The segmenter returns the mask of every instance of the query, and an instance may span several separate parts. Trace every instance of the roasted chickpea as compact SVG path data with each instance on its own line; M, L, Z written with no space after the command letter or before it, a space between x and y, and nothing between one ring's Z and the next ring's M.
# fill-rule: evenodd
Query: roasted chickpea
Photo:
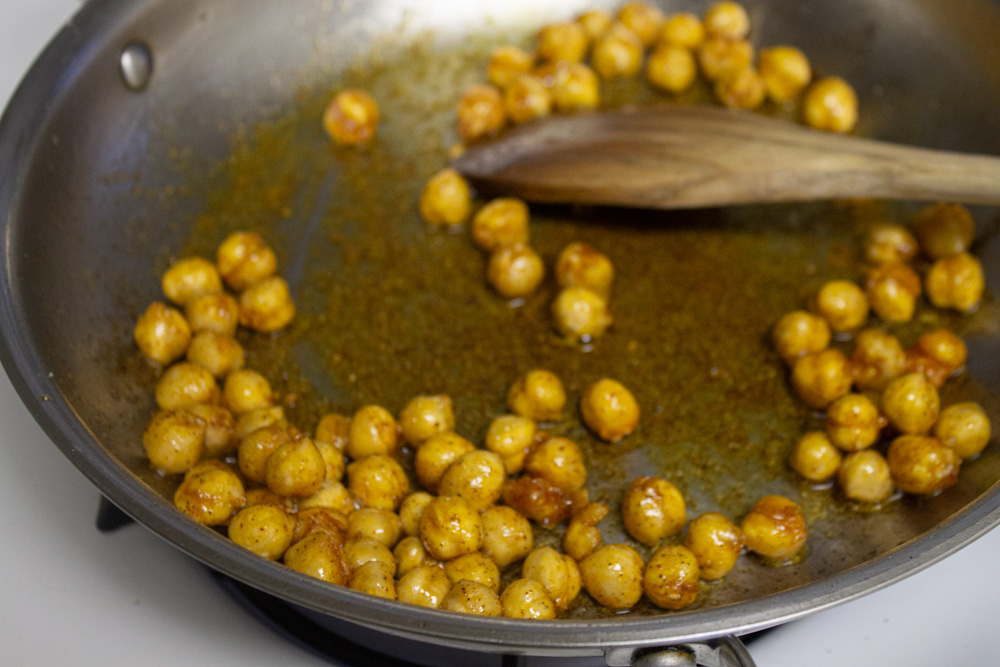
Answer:
M847 394L834 401L827 409L826 431L830 441L839 448L848 452L864 449L875 443L878 438L880 430L879 410L866 396L859 394Z
M510 618L552 619L556 617L557 608L554 602L548 595L543 585L538 581L527 579L520 579L511 583L503 592L500 597L503 616Z
M851 367L854 374L854 381L860 390L881 390L892 380L906 372L907 366L906 354L897 338L891 334L875 329L865 329L857 335L855 347L851 359Z
M697 78L697 68L694 56L689 50L681 46L669 45L661 45L655 49L649 58L646 67L645 74L647 81L655 87L673 94L678 94L689 89Z
M538 33L536 54L539 60L550 62L578 63L584 59L588 45L588 38L582 26L575 22L562 22L544 26Z
M582 287L568 287L561 290L552 304L552 311L557 330L568 339L588 342L602 335L612 323L612 317L608 309L606 299L592 290Z
M134 329L134 340L144 355L159 364L166 365L183 356L191 339L191 329L184 317L179 311L161 302L152 302L139 318Z
M313 439L313 443L321 455L324 461L325 480L340 481L343 477L346 467L346 461L343 453L332 444L328 442Z
M321 532L326 534L341 548L345 542L345 532L348 526L348 519L343 513L327 507L300 507L295 514L295 525L293 539L293 543L297 542L316 532ZM265 504L275 505L274 501ZM277 498L283 498L273 494Z
M239 321L241 325L256 331L267 333L278 331L286 327L294 317L296 310L287 282L281 276L273 276L255 283L242 292L239 299Z
M824 409L835 400L848 393L851 387L852 380L847 358L837 349L828 349L817 353L807 355L795 361L792 370L792 383L799 397L809 406L818 409Z
M947 378L964 366L967 358L967 348L963 340L945 328L926 332L920 336L912 348L906 351L906 368L908 372L923 372L935 386L941 386Z
M561 490L542 479L530 476L524 476L516 480L508 480L503 489L502 496L505 503L526 517L535 521L546 527L553 527L571 515L572 501Z
M445 572L451 581L456 584L461 581L471 581L485 586L495 593L500 593L500 572L494 561L480 550L450 560L444 563Z
M281 558L292 542L295 520L282 510L270 505L261 504L246 507L234 516L228 527L228 536L232 541L269 560L277 560Z
M889 464L881 454L872 449L854 452L845 457L838 471L838 484L847 498L864 503L878 503L887 499L892 493L894 486L890 473Z
M769 495L758 500L742 522L741 529L744 534L746 547L750 550L766 558L779 559L788 559L797 554L803 547L807 538L807 531L801 507L793 501L785 497L777 495Z
M455 583L441 604L441 609L454 612L488 616L502 616L502 606L497 592L477 582L463 580Z
M393 551L394 558L396 563L396 572L401 577L417 567L433 564L433 561L427 553L422 542L418 536L408 536L399 541Z
M578 17L577 21L583 28L588 40L592 42L609 29L613 23L613 18L607 11L597 9L585 12Z
M557 437L549 439L533 448L525 461L525 468L529 474L545 479L553 485L567 492L571 492L582 487L586 483L587 472L583 455L578 445L569 439Z
M174 495L174 504L182 512L199 523L210 526L220 526L228 524L233 516L245 504L245 491L239 476L223 463L218 461L204 461L189 469Z
M684 544L696 558L701 578L707 580L717 580L723 578L735 565L744 545L744 536L738 527L721 513L709 512L698 517L690 523ZM647 566L647 581L649 568Z
M854 89L843 79L836 77L827 77L818 80L807 89L803 102L803 113L805 121L809 126L815 129L841 133L849 132L855 127L858 116L858 101Z
M592 69L581 63L572 63L553 67L551 71L547 69L538 73L547 87L551 89L554 107L559 113L572 113L594 109L598 106L600 94L598 77Z
M348 584L351 589L387 599L396 599L396 586L393 572L394 568L379 560L370 560L353 571Z
M238 440L242 440L255 431L281 422L285 422L284 410L282 406L273 406L269 407L264 407L249 411L241 415L236 419L235 430L235 434Z
M361 459L368 456L375 455L391 456L396 453L398 441L399 427L396 421L390 412L384 408L374 405L369 405L361 408L355 413L350 423L348 440L346 446L346 452L352 459Z
M230 373L226 378L223 389L223 396L226 404L233 413L239 416L258 409L269 408L274 405L274 396L268 381L264 376L254 370L242 369Z
M769 97L774 101L780 104L797 98L810 82L812 75L810 63L802 51L792 46L778 46L762 50L759 57L759 68Z
M347 489L341 482L327 478L315 493L305 498L298 499L297 504L300 510L307 508L318 507L333 509L345 515L345 516L354 510L354 502Z
M562 383L556 375L546 370L534 369L518 378L510 388L507 395L507 405L514 414L529 418L539 422L560 421L566 401L566 395Z
M610 511L607 505L600 503L589 503L573 515L563 540L563 548L566 554L579 561L585 558L602 544L602 538L597 525Z
M842 461L842 455L838 449L824 432L815 431L807 433L798 440L790 456L789 463L793 470L809 481L820 483L830 480L837 473Z
M664 23L664 15L658 8L651 4L643 2L629 2L622 7L618 15L618 21L637 35L645 48L652 45L658 37Z
M661 46L673 46L682 48L689 51L697 48L703 41L705 37L705 29L703 23L697 15L689 12L682 12L668 16L664 22L657 42Z
M635 76L641 69L643 57L643 44L637 34L618 22L594 42L591 58L592 66L601 78L606 79Z
M791 363L805 355L822 351L828 347L831 336L829 327L823 318L805 311L793 311L783 316L775 325L772 331L772 341L777 352L786 362Z
M437 225L458 225L463 223L468 219L471 208L471 193L468 183L455 169L447 168L435 174L427 183L420 196L419 207L422 218L427 223Z
M385 564L390 569L390 576L395 576L396 564L392 551L381 541L367 537L359 536L346 540L343 547L344 558L349 570L353 572L368 562L375 561Z
M617 442L634 431L639 421L640 409L634 397L626 387L616 380L604 378L589 386L581 398L580 407L583 420L588 427L602 439L609 442Z
M490 255L487 268L487 277L489 282L498 293L507 298L513 299L527 296L533 293L543 280L545 271L542 259L534 250L524 243L515 243L497 247Z
M766 92L764 80L756 69L750 65L739 70L726 73L715 82L714 91L717 99L729 108L755 109L764 103Z
M467 89L460 98L457 109L457 129L459 137L465 142L472 142L496 133L506 125L506 115L500 90L492 86L480 84L475 84Z
M913 494L928 495L934 494L951 486L957 481L961 462L959 455L936 438L922 435L904 435L895 439L890 445L887 458L893 481L904 492Z
M643 592L643 579L645 565L640 555L632 548L624 544L609 544L600 547L580 562L579 566L584 588L599 604L614 610L631 608L639 601Z
M328 413L319 420L314 431L314 439L332 444L337 449L341 451L345 451L350 435L351 418L341 414L335 413Z
M426 507L434 498L431 494L424 492L416 492L407 496L403 501L399 509L399 516L404 533L409 536L419 536L419 522L423 512Z
M939 308L949 308L962 312L970 312L978 307L985 287L985 282L981 262L972 255L963 252L952 255L937 261L932 265L925 278L925 287L928 298L933 305Z
M440 480L438 490L441 495L460 497L467 501L476 511L481 511L492 505L500 498L506 477L506 472L502 459L495 453L483 450L476 450L463 455L452 463L445 471Z
M579 568L576 561L568 555L561 554L551 547L541 547L531 552L526 558L522 567L522 578L538 581L542 584L546 592L555 604L558 609L565 610L578 595L582 584Z
M482 512L481 519L483 531L482 552L488 556L502 569L514 562L523 558L533 549L533 533L529 520L510 506L493 506Z
M211 331L223 335L234 336L239 322L239 306L235 298L229 294L222 292L204 294L193 298L188 301L185 308L185 316L192 332Z
M921 210L914 219L914 230L922 251L932 260L943 259L951 255L968 251L975 234L975 224L969 211L961 205L940 203Z
M643 578L643 588L648 598L659 607L671 610L679 610L693 603L698 595L700 572L698 559L687 547L679 545L665 545L657 550L646 565Z
M237 458L240 471L251 481L265 483L267 478L267 463L273 453L281 446L291 441L289 431L285 422L280 422L258 429L240 440L237 451Z
M177 410L187 408L202 403L214 402L218 398L219 389L215 379L209 371L198 365L186 362L180 362L167 369L156 384L155 393L157 404L161 410Z
M836 280L825 283L817 293L814 302L814 310L827 321L831 329L836 332L847 332L861 327L867 319L869 310L869 304L866 295L859 286L849 281L843 280Z
M259 235L253 232L236 232L227 237L217 249L216 263L223 280L234 290L241 291L256 283L271 277L277 271L277 259L274 252Z
M398 600L409 604L433 608L440 607L453 586L442 568L435 566L420 566L411 570L400 579L396 586Z
M965 402L952 405L942 410L933 430L934 435L946 446L951 448L961 459L968 459L980 454L989 442L991 435L991 427L989 419L983 410L978 404L971 402Z
M533 419L517 415L504 415L494 419L489 426L485 439L485 444L487 449L500 455L508 474L513 474L522 470L529 448L534 444L537 426Z
M866 235L864 243L864 255L868 261L876 264L893 263L904 263L913 259L917 254L919 248L916 238L905 226L888 222L883 222L872 227Z
M471 228L472 237L477 246L487 251L492 251L502 246L527 243L528 237L529 210L527 206L522 200L514 198L498 198L489 202L473 217Z
M397 543L401 530L400 518L389 510L373 508L362 508L353 511L347 517L346 536L348 540L363 537L370 538L380 542L391 548Z
M164 274L161 281L161 285L164 293L170 301L182 307L186 306L190 301L199 296L222 292L222 282L217 267L206 259L199 257L193 257L180 260L174 264Z
M723 1L715 4L706 11L704 18L704 28L709 35L732 39L741 39L747 36L750 30L750 19L744 7L738 3L729 1Z
M565 247L560 253L557 259L555 271L557 282L562 287L585 287L607 299L614 277L614 268L610 260L590 244L583 242L573 242Z
M910 373L893 380L884 390L881 400L881 409L891 425L899 431L906 434L925 434L931 429L938 417L940 404L938 391L923 373Z
M231 372L242 368L244 363L244 352L242 346L231 336L210 331L201 331L194 335L188 348L186 356L188 361L204 368L217 378L223 378Z
M265 487L258 487L251 489L245 491L245 506L262 505L269 505L281 509L287 513L295 513L296 522L300 513L296 513L297 500L284 497L274 493Z
M906 322L913 318L917 298L921 292L920 278L908 265L895 263L880 264L868 272L865 285L866 294L872 310L883 320L889 322Z
M174 474L187 472L201 459L205 451L206 421L187 410L164 410L159 412L150 420L143 433L143 446L148 459L155 469L165 474Z
M284 555L283 561L285 565L297 571L336 585L347 585L349 578L349 572L345 562L340 544L330 535L321 531L312 533L291 545Z
M520 75L530 73L534 65L535 57L519 47L507 45L496 48L492 53L488 64L487 75L491 84L497 88L503 90L515 79Z
M352 495L363 507L396 510L409 491L409 482L405 472L399 463L391 457L382 455L372 455L353 462L347 467L348 487Z
M475 448L469 441L453 433L442 433L430 438L417 450L414 463L417 478L421 485L430 491L436 492L442 477L447 469L457 460L464 455L473 452Z
M710 36L698 47L697 58L702 72L708 80L714 82L727 75L741 70L753 64L754 52L753 46L745 40Z
M666 538L680 533L684 529L686 522L686 508L684 498L676 487L667 480L656 477L639 477L634 480L627 489L622 502L622 513L625 527L631 536L640 542L649 546L654 546Z
M326 462L310 438L302 438L282 445L276 449L268 459L266 469L266 483L271 490L282 495L291 496L309 496L319 490L326 477Z
M482 545L482 523L478 512L466 501L459 497L440 496L429 503L423 512L420 522L420 530L421 538L429 554L439 560L447 560L478 551Z
M520 124L536 118L548 116L551 112L553 104L552 94L539 77L529 74L521 74L510 82L504 90L503 98L504 108L509 119L514 123Z
M186 409L192 414L204 420L206 426L205 435L205 450L204 454L206 458L220 459L235 453L238 442L235 433L235 422L234 418L229 410L221 406L213 404L200 404Z
M375 137L379 118L379 108L374 98L365 91L357 89L347 89L337 93L327 107L323 116L323 126L326 132L335 143L342 145L357 145L366 143Z

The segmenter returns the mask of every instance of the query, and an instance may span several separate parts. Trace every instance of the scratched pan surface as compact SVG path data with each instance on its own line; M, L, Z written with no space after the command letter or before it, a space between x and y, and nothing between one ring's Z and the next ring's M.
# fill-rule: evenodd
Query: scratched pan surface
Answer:
M116 2L93 0L42 56L9 109L0 130L0 208L4 227L3 362L26 402L57 445L116 503L177 546L227 574L307 608L403 635L451 645L567 654L744 631L776 623L862 594L930 564L1000 522L1000 449L995 442L963 468L959 483L936 498L899 498L879 512L855 512L831 490L804 486L785 467L789 448L800 434L823 423L793 399L782 367L765 338L778 316L798 307L828 278L861 278L860 238L872 220L912 216L913 206L872 201L676 212L533 207L532 242L548 264L570 240L587 240L610 256L618 272L611 304L615 328L585 350L558 340L548 315L554 280L520 304L505 303L484 284L485 258L463 233L430 232L418 219L415 203L422 183L447 161L456 97L466 85L481 80L486 54L498 43L525 41L531 27L581 11L583 3L371 3L235 1ZM637 431L618 446L598 442L581 426L574 406L553 430L579 441L589 460L591 496L613 507L601 527L606 541L627 540L618 518L623 486L640 474L663 475L684 491L691 517L714 509L738 520L761 495L778 492L802 501L810 524L809 550L797 564L773 569L745 556L723 582L704 586L697 603L682 613L663 614L646 606L613 617L584 596L564 621L545 623L469 618L409 607L330 587L253 556L176 513L169 500L177 480L156 476L143 456L140 435L152 411L155 375L130 342L134 317L159 294L158 277L173 259L192 253L210 255L228 231L256 228L274 245L300 311L291 329L275 337L242 335L249 361L290 397L292 421L308 430L327 409L348 413L369 402L397 411L415 394L446 392L455 399L457 431L479 443L514 377L532 367L550 368L563 379L573 405L590 381L617 377L634 391L644 413ZM1000 104L1000 4L978 1L855 2L749 2L756 44L794 43L806 50L819 74L840 74L855 84L862 100L860 134L932 147L1000 154L1000 128L991 118ZM970 351L969 371L945 386L943 403L977 399L1000 424L1000 311L990 295L977 313L963 318L921 306L914 324L891 329L908 345L923 330L946 325L966 337ZM362 151L330 148L318 121L331 90L346 85L365 87L379 99L384 118L377 142ZM143 92L128 92L119 79L118 54L132 39L147 42L156 60L152 80ZM996 210L977 208L978 245L992 295L1000 292ZM635 84L604 84L605 103L668 101ZM667 8L703 10L702 3L676 2ZM676 101L702 101L704 89Z

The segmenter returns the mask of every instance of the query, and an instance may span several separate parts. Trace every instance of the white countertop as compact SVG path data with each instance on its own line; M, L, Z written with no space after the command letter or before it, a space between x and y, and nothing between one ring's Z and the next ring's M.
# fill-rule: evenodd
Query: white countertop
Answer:
M48 440L21 402L4 372L0 372L0 545L0 571L6 572L0 603L0 663L13 666L84 665L242 665L317 665L326 664L284 641L250 617L216 587L204 568L141 526L130 526L111 534L101 534L93 527L100 495ZM955 555L888 589L780 628L753 644L751 652L761 667L837 667L871 665L937 666L941 665L986 666L1000 663L993 635L1000 617L1000 578L994 574L1000 553L1000 529L994 531ZM4 104L37 53L79 4L78 0L4 0L0 9L0 104Z

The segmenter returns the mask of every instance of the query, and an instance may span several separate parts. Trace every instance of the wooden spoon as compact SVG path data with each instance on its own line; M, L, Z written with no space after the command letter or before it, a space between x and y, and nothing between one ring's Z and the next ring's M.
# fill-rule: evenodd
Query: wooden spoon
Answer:
M451 164L484 193L505 194L542 202L601 204L668 209L704 207L736 204L845 198L884 198L988 204L1000 204L1000 158L915 148L819 131L752 113L705 106L664 105L552 118L517 127L496 140L469 148Z

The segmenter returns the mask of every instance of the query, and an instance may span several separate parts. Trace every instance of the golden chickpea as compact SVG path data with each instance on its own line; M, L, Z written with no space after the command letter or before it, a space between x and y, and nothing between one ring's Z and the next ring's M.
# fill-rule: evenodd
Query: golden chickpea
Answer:
M600 295L606 299L610 291L614 276L614 268L611 262L605 255L589 244L584 242L573 242L565 247L560 253L557 259L555 271L557 282L562 287L581 287L586 288Z
M967 358L967 348L963 340L945 328L926 332L920 336L912 348L906 351L906 368L908 372L923 372L935 386L941 386L947 378L964 366Z
M571 492L583 487L586 481L587 473L586 464L579 446L569 439L556 437L549 439L533 448L525 462L525 468L530 475L542 478L564 491Z
M923 434L929 432L938 417L940 404L938 392L933 384L921 373L910 373L893 380L884 390L881 401L881 409L892 426L903 434Z
M314 533L319 532L326 534L341 548L345 542L345 532L348 527L348 518L341 512L325 507L315 507L301 508L295 514L295 526L293 538L293 544L302 540Z
M754 52L753 46L745 40L710 36L698 47L697 58L702 72L709 81L715 81L731 73L737 72L753 64Z
M634 431L639 422L640 410L634 397L626 387L616 380L605 378L594 383L586 390L581 398L580 407L583 420L588 427L603 440L610 442L617 442Z
M741 39L747 36L750 30L750 19L744 7L739 3L728 1L715 3L704 15L704 28L708 35L732 39Z
M895 263L880 264L867 273L865 285L866 294L872 310L881 319L888 322L905 322L912 319L917 299L921 292L920 278L908 265Z
M245 491L239 477L224 463L217 461L204 461L189 470L174 495L174 504L182 512L199 523L209 526L220 526L228 524L233 516L245 504Z
M349 573L342 552L341 547L329 534L322 532L313 532L301 540L296 542L285 552L283 560L284 564L294 570L336 585L347 585L349 578Z
M744 547L744 537L740 529L724 515L716 512L709 512L698 517L690 523L684 543L697 560L701 578L707 580L717 580L723 578L734 566Z
M446 470L457 460L464 455L473 452L475 448L469 441L453 433L443 433L432 437L423 444L416 452L414 464L417 478L421 485L432 492L436 492Z
M695 602L699 589L700 570L698 560L687 547L679 545L665 545L657 550L646 565L643 578L643 588L648 598L659 607L671 610L679 610Z
M309 496L319 490L326 477L326 462L310 438L303 438L282 445L276 449L268 459L265 473L267 486L276 493L288 496Z
M502 606L497 592L477 582L463 580L455 583L444 599L440 608L448 611L487 616L502 616Z
M273 276L256 282L241 293L239 300L239 321L241 325L256 331L267 333L278 331L286 327L294 317L296 310L287 282L281 276Z
M481 511L492 505L500 498L506 477L506 472L502 459L495 453L483 450L475 450L465 454L456 460L446 469L439 482L438 492L444 496L462 497L475 511Z
M729 108L755 109L764 103L766 91L763 79L757 70L750 65L742 69L725 74L716 81L714 91L717 99Z
M432 495L423 491L410 494L403 501L399 509L399 516L404 534L410 536L419 536L419 522L425 508L433 499Z
M514 562L525 557L533 548L533 533L529 520L510 506L495 506L485 510L481 515L483 533L482 552L488 556L502 569Z
M352 459L360 459L373 455L393 456L397 451L399 427L395 419L389 411L379 406L369 405L361 408L355 413L350 423L348 440L346 444L346 452Z
M201 331L194 335L188 348L186 355L188 361L204 368L217 378L223 378L231 372L242 368L244 363L244 352L242 346L231 336L210 331Z
M697 68L694 56L689 50L681 46L667 45L661 45L655 49L648 59L645 72L647 81L655 87L673 94L678 94L687 90L692 86L697 77Z
M795 361L792 370L792 383L799 397L809 406L818 409L824 409L835 400L847 394L851 388L852 380L848 361L840 351L835 349L829 349L816 353L807 355Z
M247 507L235 515L228 527L228 536L232 541L269 560L279 560L291 544L295 524L295 520L282 510L274 506L261 504Z
M349 440L350 434L351 418L345 415L334 413L328 413L319 420L314 431L314 439L332 444L336 448L341 451L345 451Z
M245 506L262 505L269 505L281 509L287 513L295 513L297 504L295 499L287 498L274 493L265 487L259 487L251 489L245 491ZM300 513L295 514L296 522Z
M529 210L524 201L514 198L499 198L491 201L478 211L471 222L471 234L476 245L486 251L492 251L502 246L527 243L528 237Z
M235 433L238 440L242 440L255 431L265 427L286 421L283 406L271 406L254 409L244 413L236 419Z
M893 263L905 263L916 257L919 248L916 238L905 226L888 222L883 222L875 225L867 232L864 243L864 255L868 261L876 264Z
M422 218L427 223L437 225L458 225L463 223L468 219L471 208L471 194L469 185L459 173L451 168L447 168L435 174L427 183L420 196L419 207Z
M629 2L622 7L618 15L618 21L637 35L645 48L652 45L658 37L664 22L664 15L658 8L651 4L644 2Z
M854 452L845 457L838 471L838 484L847 498L864 503L879 503L889 498L894 488L888 463L882 455L873 449L868 449Z
M432 608L440 607L453 586L441 567L433 566L420 566L411 570L398 581L396 587L398 600L410 604Z
M184 317L179 311L161 302L152 302L139 318L134 329L134 339L139 348L146 357L162 365L166 365L183 356L191 339L191 329Z
M177 410L187 408L202 403L208 403L216 401L220 392L215 379L209 371L197 365L186 362L180 362L167 369L156 384L155 393L157 404L161 410Z
M837 473L842 461L842 455L838 449L824 432L815 431L807 433L798 440L790 456L789 463L792 469L809 481L820 483L830 480Z
M478 551L482 545L482 524L479 513L463 498L442 496L433 500L425 509L420 521L421 538L429 554L437 560L447 560Z
M223 335L234 336L239 322L239 308L238 303L232 295L222 292L206 294L195 297L188 301L185 307L185 316L192 332L211 331Z
M337 93L327 107L323 116L323 126L326 132L335 143L342 145L357 145L366 143L375 137L379 118L379 108L373 97L365 91L357 89L347 89Z
M985 281L980 260L965 252L952 255L937 261L932 265L925 278L925 287L928 298L933 305L939 308L949 308L962 312L970 312L978 307L985 287Z
M554 75L551 76L552 84L548 83L549 75L543 76L539 74L546 86L551 88L554 107L559 113L571 113L595 109L599 103L600 94L598 77L592 69L581 63L570 63L572 64L556 66Z
M325 473L324 480L340 481L343 477L346 467L346 461L343 453L331 443L313 439L313 443L323 459Z
M341 482L326 478L315 493L305 498L298 499L297 504L300 510L313 507L321 507L335 510L346 515L354 510L354 502L347 489Z
M769 495L759 499L741 523L741 529L744 534L746 547L750 550L766 558L779 559L790 559L803 548L808 535L801 507L790 499L777 495Z
M501 94L499 90L491 85L475 84L467 89L460 98L457 109L457 132L463 142L472 142L494 134L503 128L506 123L506 115Z
M381 562L390 569L390 577L395 576L396 565L392 550L381 541L368 537L358 536L345 541L343 548L344 558L349 570L353 572L367 563L373 561Z
M536 54L539 60L549 62L580 63L586 54L588 43L587 36L582 26L575 22L562 22L544 26L537 35L537 41Z
M399 463L391 457L382 455L372 455L353 462L347 467L348 487L352 495L363 507L393 510L397 509L409 491L409 482L405 472Z
M512 413L540 422L561 421L566 399L566 395L562 383L554 373L540 369L534 369L519 377L510 388L507 395L507 404Z
M552 94L540 78L531 74L521 74L510 82L504 90L503 99L504 109L511 122L518 124L524 123L536 118L541 118L550 115L553 104Z
M239 416L252 411L273 406L274 402L274 396L267 378L254 370L242 369L230 373L226 378L223 389L223 396L226 404L233 413Z
M563 492L543 479L526 475L514 480L508 480L503 489L502 496L505 503L526 517L537 522L546 527L554 526L571 516L572 500Z
M217 250L216 263L223 279L233 290L241 291L256 283L273 276L277 269L277 259L274 252L259 235L253 232L235 232L226 238Z
M427 553L422 542L418 536L409 536L402 539L396 546L393 551L393 555L396 563L396 572L400 577L404 576L410 571L421 566L433 564L433 561Z
M810 82L812 75L810 63L802 51L792 46L778 46L762 50L759 57L759 68L769 97L774 101L780 104L797 98Z
M951 486L957 481L961 460L957 453L936 438L922 435L904 435L895 439L890 445L887 458L892 477L896 485L904 492L913 494L928 495L934 494Z
M451 581L456 584L461 581L470 581L485 586L495 593L500 593L500 570L491 558L479 550L450 560L444 563L445 572Z
M878 408L866 397L860 394L847 394L834 401L827 409L827 418L826 429L830 442L842 450L849 452L865 449L875 443L879 437L880 423Z
M624 544L610 544L599 547L579 564L584 589L600 604L614 610L628 609L635 605L642 596L645 564L639 554L632 548Z
M559 332L568 339L586 343L602 335L612 323L612 317L608 309L606 299L592 290L582 287L566 287L559 292L551 307L556 326Z
M617 23L594 42L591 58L591 64L600 77L604 79L635 76L641 69L643 57L643 44L639 37L631 30L620 23Z
M921 250L932 260L943 259L954 254L968 251L975 234L975 223L969 211L961 205L940 203L921 210L914 219L914 228Z
M580 572L576 561L568 555L561 554L551 547L541 547L531 552L526 558L522 567L522 578L534 580L542 584L546 592L559 610L566 610L578 594L582 585Z
M665 479L649 476L636 478L627 489L622 502L622 512L625 528L631 536L640 542L649 546L654 546L666 538L680 533L684 529L686 522L686 508L683 496L675 486Z
M587 557L602 544L602 538L597 525L610 511L607 505L595 502L586 504L582 509L574 514L564 537L563 548L566 554L578 561Z
M554 602L547 594L543 585L535 580L525 579L520 579L511 583L503 592L500 597L503 616L510 618L551 619L555 618L558 610Z
M971 402L965 402L952 405L942 410L933 430L934 435L946 446L951 448L961 459L969 459L978 455L988 445L991 435L991 427L989 419L983 410L978 404Z
M396 599L396 585L392 568L385 563L377 560L372 560L365 563L353 571L348 584L351 589L386 599Z
M238 443L235 433L235 421L231 411L221 406L213 404L200 404L186 409L192 414L202 419L205 423L205 450L204 454L206 458L220 459L235 453Z
M158 412L150 421L143 432L143 446L148 459L155 469L165 474L174 474L187 472L201 459L205 451L206 422L201 418L185 410L166 410Z
M544 278L544 264L540 256L534 250L524 243L515 243L497 247L490 255L487 268L487 277L489 282L498 293L505 297L512 299L528 296L536 290Z
M858 334L850 362L856 384L860 390L881 390L892 380L906 372L907 368L906 354L897 338L891 334L875 329L865 329Z
M788 364L805 355L822 351L828 347L831 336L829 327L823 318L805 311L793 311L783 316L775 325L772 331L772 342L777 352Z
M523 469L529 448L534 444L537 426L533 419L516 415L503 415L494 419L488 428L485 440L486 449L500 455L507 473L512 474L519 472Z
M516 46L507 45L496 48L492 53L488 64L487 75L490 83L498 89L503 90L515 79L520 75L530 73L534 66L535 60L533 55Z
M164 293L168 299L179 306L184 307L193 299L200 296L222 292L222 282L217 267L206 259L199 257L193 257L180 260L171 266L164 274L161 281L161 285Z
M382 543L391 548L397 543L401 530L401 524L398 516L388 509L362 508L352 511L347 517L346 536L348 540L364 537L373 539Z
M265 483L267 478L267 463L271 456L277 449L291 440L286 422L281 422L256 430L240 440L237 451L237 458L240 471L251 481Z
M613 18L607 11L597 9L585 12L577 18L577 22L582 26L587 37L588 41L592 42L609 29L613 23Z
M869 304L866 295L859 286L849 281L843 280L836 280L825 283L817 293L814 302L814 310L827 321L831 329L836 332L847 332L861 327L867 319L869 310Z
M827 77L818 80L807 89L803 102L803 115L807 124L815 129L841 133L849 132L855 127L858 116L858 101L854 89L843 79L836 77Z
M705 30L704 25L698 16L689 12L680 12L667 17L663 24L658 40L659 46L672 46L681 48L689 51L697 48L703 41L705 37Z

